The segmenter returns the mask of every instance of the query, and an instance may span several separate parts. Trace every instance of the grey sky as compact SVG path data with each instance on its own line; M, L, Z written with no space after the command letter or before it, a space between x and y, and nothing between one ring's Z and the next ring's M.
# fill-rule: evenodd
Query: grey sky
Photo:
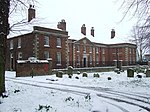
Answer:
M126 40L130 35L130 31L134 22L133 18L131 21L129 18L118 24L122 17L122 13L119 9L120 3L115 3L116 0L38 0L39 3L38 6L35 6L36 10L36 17L39 18L45 18L42 20L47 23L46 27L52 28L56 28L57 24L61 19L65 19L65 20L67 24L67 30L69 33L70 38L76 39L80 39L84 37L81 35L80 31L82 24L85 24L87 29L87 38L88 38L92 41L102 43L108 43L127 42L123 40ZM113 40L111 39L110 38L110 32L112 28L114 28L116 32L116 36ZM90 31L91 27L94 27L95 31L95 37L91 37L90 35Z

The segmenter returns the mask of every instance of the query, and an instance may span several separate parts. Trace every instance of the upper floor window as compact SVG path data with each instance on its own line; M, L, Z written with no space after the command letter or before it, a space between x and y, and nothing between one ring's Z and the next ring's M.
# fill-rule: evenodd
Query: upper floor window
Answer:
M57 47L60 48L61 46L61 38L57 37Z
M106 49L102 48L102 54L105 54L105 50Z
M49 43L49 36L44 36L44 46L49 47L50 46Z
M83 50L84 48L84 53L86 53L86 46L84 46L84 47Z
M78 45L76 47L78 53L80 50L80 46Z
M18 48L21 48L21 38L18 38Z
M92 53L92 47L90 47L90 52L88 53Z
M13 49L13 40L10 40L10 49Z
M98 47L94 48L96 49L96 53L98 53Z
M18 55L18 59L21 60L22 58L22 52L19 52Z

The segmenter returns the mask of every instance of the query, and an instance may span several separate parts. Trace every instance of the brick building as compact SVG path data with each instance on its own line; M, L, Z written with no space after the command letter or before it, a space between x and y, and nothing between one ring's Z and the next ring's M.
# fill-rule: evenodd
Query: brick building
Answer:
M120 60L118 61L122 61L122 64L125 65L132 65L136 63L136 45L128 43L112 44L104 44L92 42L87 38L85 37L79 40L73 40L69 39L68 42L68 46L69 48L68 53L69 53L68 57L69 65L73 66L74 67L91 67L108 66L113 66L115 65L115 61Z
M42 60L45 59L52 58L53 64L52 62L52 67L55 68L65 68L67 65L67 48L68 32L64 30L59 30L47 28L36 26L34 26L34 30L30 33L22 35L7 39L7 58L6 56L7 61L6 65L7 69L11 70L11 69L15 70L16 68L16 60L26 60L30 57L35 57Z
M106 66L110 66L114 65L115 60L122 60L122 64L124 65L128 65L135 64L136 58L136 45L127 43L113 44L105 44L92 42L85 36L81 39L80 40L68 39L68 33L66 30L66 24L65 20L60 21L57 26L58 29L54 29L37 26L34 26L32 31L29 33L24 34L10 38L7 39L7 50L6 65L6 69L9 70L16 70L16 64L17 60L26 60L30 57L34 57L40 60L44 60L50 58L52 59L52 68L65 68L70 65L74 67L93 67ZM34 17L35 19L35 10L34 8L31 4L28 10L28 21L30 22ZM81 29L81 33L85 35L86 35L86 28L84 23ZM92 27L91 30L91 34L94 38L94 27Z

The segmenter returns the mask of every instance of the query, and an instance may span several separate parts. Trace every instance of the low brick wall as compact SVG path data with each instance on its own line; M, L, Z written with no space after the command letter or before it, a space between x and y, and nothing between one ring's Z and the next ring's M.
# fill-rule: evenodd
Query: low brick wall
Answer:
M23 61L19 61L15 64L17 64L16 69L16 75L17 77L28 76L34 76L41 75L45 75L49 74L49 68L50 70L49 66L49 63L46 59L45 61L35 62Z

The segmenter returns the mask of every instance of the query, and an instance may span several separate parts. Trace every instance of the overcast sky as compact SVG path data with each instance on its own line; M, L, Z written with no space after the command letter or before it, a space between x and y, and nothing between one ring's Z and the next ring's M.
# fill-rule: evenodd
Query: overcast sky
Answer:
M114 2L117 0L38 0L39 2L38 7L36 7L37 14L35 15L39 18L45 18L45 19L48 23L47 27L56 27L58 22L62 20L60 19L65 19L65 20L67 24L67 30L69 33L70 38L75 39L80 39L84 37L85 36L81 35L80 31L82 24L85 24L87 29L87 38L88 38L92 41L102 43L111 43L126 42L128 41L124 41L129 37L131 33L131 29L134 24L134 20L129 18L126 18L123 22L119 23L123 16L122 13L123 13L119 8L121 4ZM116 32L116 36L114 39L110 39L110 33L112 28L114 28ZM90 36L90 31L91 27L94 27L95 31L95 37Z

